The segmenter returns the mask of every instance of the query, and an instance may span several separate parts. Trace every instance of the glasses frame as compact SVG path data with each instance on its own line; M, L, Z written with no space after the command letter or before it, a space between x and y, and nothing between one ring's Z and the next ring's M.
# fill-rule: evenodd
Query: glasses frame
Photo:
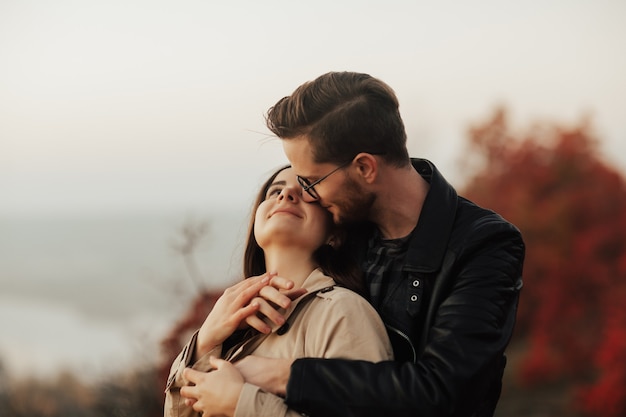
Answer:
M308 195L315 201L320 199L318 192L313 188L334 173L341 169L346 167L354 161L352 160L349 161L344 163L335 168L327 174L313 182L309 182L307 179L297 175L297 180L301 187L303 192L307 192Z

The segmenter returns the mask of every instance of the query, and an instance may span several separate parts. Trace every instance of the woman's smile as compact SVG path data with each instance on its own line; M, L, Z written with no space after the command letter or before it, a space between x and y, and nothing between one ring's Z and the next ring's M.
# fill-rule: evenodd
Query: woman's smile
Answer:
M276 214L290 214L300 218L304 217L300 213L295 210L291 209L293 208L283 207L285 208L277 208L276 210L272 211L269 217L271 217L275 215Z

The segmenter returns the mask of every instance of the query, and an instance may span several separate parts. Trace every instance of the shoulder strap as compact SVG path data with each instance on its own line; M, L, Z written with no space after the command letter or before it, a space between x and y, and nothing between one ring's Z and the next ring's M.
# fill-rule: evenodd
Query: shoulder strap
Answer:
M308 293L302 297L298 304L292 312L286 322L275 332L279 335L283 335L290 329L291 325L291 321L294 320L298 312L311 300L319 293L325 293L333 290L335 285L332 285L309 293Z

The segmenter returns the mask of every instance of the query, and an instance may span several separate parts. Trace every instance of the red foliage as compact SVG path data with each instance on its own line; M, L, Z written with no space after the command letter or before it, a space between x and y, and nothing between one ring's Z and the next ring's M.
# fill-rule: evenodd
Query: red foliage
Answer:
M180 320L161 343L162 358L159 367L159 375L164 387L170 370L171 364L180 352L191 336L202 324L217 300L221 295L223 291L202 291L194 300L187 311Z
M626 293L626 183L623 177L599 158L597 143L587 123L571 129L542 125L536 126L523 135L514 135L508 125L505 110L498 110L490 121L469 130L471 151L482 160L482 166L463 194L477 203L495 210L520 228L528 248L524 271L525 285L520 303L516 337L526 339L530 347L520 372L524 383L533 384L559 380L581 385L581 408L596 416L626 416L626 362L622 359L626 348L626 314L622 312ZM590 386L582 382L590 378L594 381Z
M606 328L603 340L599 347L594 359L596 367L601 371L594 384L585 386L579 390L580 407L591 416L618 417L626 416L626 402L624 398L626 391L626 372L624 372L624 365L626 350L626 310L618 304L626 301L626 293L622 292L607 310L608 314Z

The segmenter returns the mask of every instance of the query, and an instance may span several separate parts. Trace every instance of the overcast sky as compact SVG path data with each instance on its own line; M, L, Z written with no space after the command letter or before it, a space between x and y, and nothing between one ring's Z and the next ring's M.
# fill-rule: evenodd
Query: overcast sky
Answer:
M152 209L248 206L258 185L270 170L285 161L279 140L269 139L263 120L265 110L302 83L330 70L364 71L389 83L399 95L412 155L431 158L455 184L463 178L456 168L467 124L483 121L497 104L506 104L519 127L541 119L573 124L590 113L607 157L626 173L626 2L622 0L486 1L340 1L260 1L56 0L52 1L0 0L0 213Z

